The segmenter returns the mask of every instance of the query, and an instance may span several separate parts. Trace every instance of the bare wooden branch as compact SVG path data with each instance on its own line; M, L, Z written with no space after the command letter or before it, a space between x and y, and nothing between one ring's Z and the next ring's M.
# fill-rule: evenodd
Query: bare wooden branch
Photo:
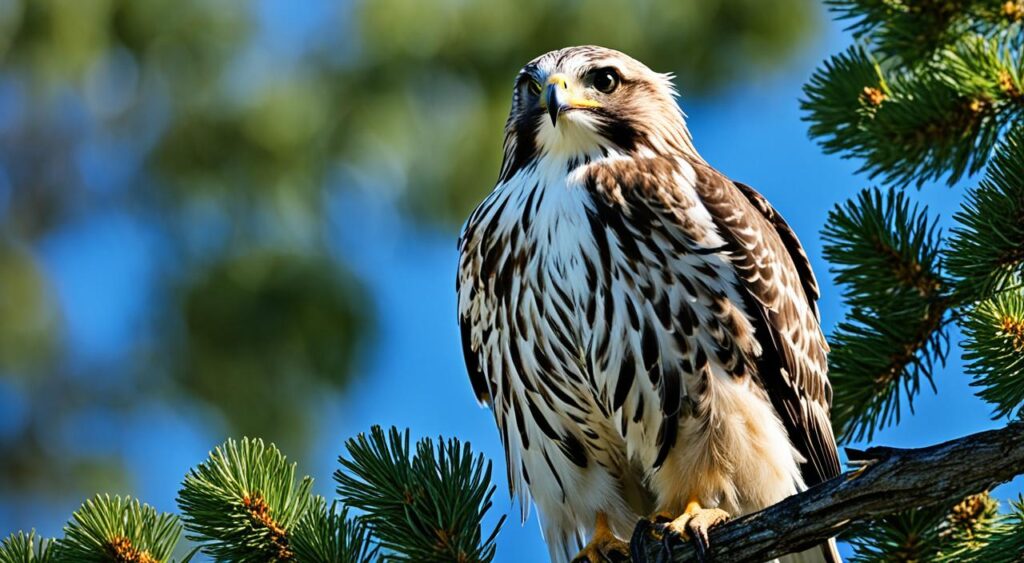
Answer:
M875 519L904 509L947 503L951 505L966 496L988 489L1024 473L1024 422L1017 421L1001 429L974 434L933 446L917 449L872 448L862 452L851 452L851 460L862 459L867 465L848 472L759 512L736 519L711 530L709 551L705 560L728 561L764 561L812 547L837 534L854 522ZM663 543L648 535L642 522L633 538L634 563L665 561ZM680 562L699 561L691 543L680 540L670 542L671 556L667 561Z

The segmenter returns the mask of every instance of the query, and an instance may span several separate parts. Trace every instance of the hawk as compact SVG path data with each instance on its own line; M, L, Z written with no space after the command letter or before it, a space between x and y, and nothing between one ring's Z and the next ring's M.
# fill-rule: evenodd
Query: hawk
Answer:
M519 498L525 520L532 496L553 562L621 560L628 554L624 541L639 518L660 515L663 531L690 537L706 550L708 528L728 518L756 511L840 473L830 416L831 391L817 305L819 291L811 266L793 230L760 193L717 172L696 152L669 75L657 73L623 53L592 45L550 51L526 65L517 75L504 140L504 157L496 187L471 214L460 235L457 286L459 324L469 376L478 399L491 407L504 446L510 491ZM792 557L804 561L838 561L833 541Z

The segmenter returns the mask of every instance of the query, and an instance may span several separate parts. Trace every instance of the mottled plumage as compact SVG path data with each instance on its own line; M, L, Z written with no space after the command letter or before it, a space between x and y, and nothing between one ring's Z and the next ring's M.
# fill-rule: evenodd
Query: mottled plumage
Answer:
M597 47L574 47L548 53L529 63L517 77L504 143L504 160L497 186L468 219L459 243L458 314L469 377L478 398L492 407L505 449L510 489L520 497L525 516L530 496L536 503L553 560L566 561L595 533L595 514L604 514L613 533L627 538L636 520L661 510L680 515L694 499L704 507L718 507L735 516L754 511L840 472L829 417L831 392L826 373L827 346L820 329L816 304L818 289L809 262L791 228L759 193L713 170L695 151L668 75L658 74L622 53Z

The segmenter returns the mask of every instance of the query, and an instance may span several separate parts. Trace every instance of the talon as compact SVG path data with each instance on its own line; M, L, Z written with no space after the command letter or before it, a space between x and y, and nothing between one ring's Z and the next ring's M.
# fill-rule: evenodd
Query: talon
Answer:
M672 551L670 540L676 533L668 527L677 518L672 513L660 511L647 518L638 520L630 540L630 554L632 563L649 563L650 559L645 548L649 541L653 540L662 544L662 549L658 553L654 563L667 563L671 561Z
M698 531L694 536L693 542L697 559L699 563L704 563L707 559L707 551L709 544L706 535L705 535Z
M667 554L670 560L675 541L679 538L693 543L698 561L705 562L708 558L710 548L709 533L710 529L728 520L730 516L723 510L716 508L705 509L700 506L696 499L692 499L687 505L686 510L676 518L665 524L661 524L663 552ZM659 524L651 527L658 528Z
M661 525L663 531L662 536L662 546L661 553L665 561L671 561L673 556L674 550L673 546L681 540L689 540L689 534L687 530L686 525L689 519L689 515L684 513L677 518Z
M689 532L693 542L698 559L701 563L706 560L710 548L709 533L710 529L729 520L730 516L725 511L715 508L710 509L700 509L687 520L686 527Z

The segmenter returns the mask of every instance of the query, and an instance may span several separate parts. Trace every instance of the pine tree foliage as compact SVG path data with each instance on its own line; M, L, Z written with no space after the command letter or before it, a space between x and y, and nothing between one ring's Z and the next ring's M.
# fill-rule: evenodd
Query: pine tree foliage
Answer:
M77 562L155 563L169 561L183 529L178 517L167 513L158 513L153 507L140 503L136 498L102 495L86 501L72 516L72 520L64 527L64 538L54 545L52 560L56 562Z
M367 528L362 519L351 516L348 508L341 508L336 500L328 506L322 497L316 496L310 508L299 522L298 529L292 540L292 545L297 561L305 561L329 563L370 563L377 560L378 546L372 542Z
M862 171L888 188L868 190L834 209L824 230L826 254L850 311L831 336L830 375L834 388L833 421L842 441L870 439L875 430L899 421L901 404L911 405L924 380L936 388L933 365L944 360L951 347L947 325L955 319L964 335L959 344L980 397L992 405L996 418L1020 412L1024 401L1024 89L1024 1L968 0L833 0L828 2L839 18L849 22L858 44L825 62L805 86L804 108L810 131L827 152L862 160ZM851 539L858 561L1018 561L1024 547L1024 519L1017 504L1010 515L997 515L993 501L970 496L951 510L919 508L859 527ZM924 208L913 205L904 187L942 181L951 185L985 170L981 184L968 190L945 240Z
M867 525L855 528L852 535L847 539L854 551L854 556L850 559L850 563L873 563L885 561L897 563L905 563L925 561L932 561L938 556L939 534L938 529L944 515L942 510L925 510L917 509L898 513Z
M946 506L920 508L899 512L879 521L856 527L848 540L855 551L850 563L886 562L903 563L950 560L953 554L961 554L986 545L1003 527L1004 518L998 514L998 502L985 492L962 500L952 507Z
M34 530L28 533L20 532L12 534L0 542L0 563L48 563L53 560L51 548L53 544L52 540L37 536Z
M207 552L222 560L245 561L291 560L294 556L291 550L289 532L303 515L311 502L312 478L306 477L296 483L296 464L288 463L284 455L273 445L267 446L260 440L243 439L239 442L231 440L212 451L208 460L189 472L179 493L179 501L190 538L203 544Z
M846 14L858 10L858 4L868 4L867 16L853 26L862 37L862 43L831 59L808 80L803 103L812 136L819 138L825 150L864 160L862 170L890 185L922 184L944 178L953 185L965 175L979 172L1006 129L1024 118L1024 67L1019 36L1011 35L1009 29L1019 29L1018 22L1005 19L954 32L946 42L928 47L927 31L941 24L945 17L922 6L913 10L915 25L894 22L894 26L874 25L879 13L892 14L891 6L909 3L881 1L836 3ZM906 33L915 52L887 50L903 43L892 40L891 31L901 38ZM935 1L934 5L952 5L957 3ZM893 57L892 52L902 52L904 57ZM915 53L923 47L928 54Z
M373 427L369 435L363 434L347 442L348 457L339 458L343 468L335 473L339 494L348 505L362 510L373 534L386 551L385 560L419 562L486 562L494 558L495 538L504 520L503 515L485 538L481 523L491 504L494 488L491 484L491 465L480 456L474 457L469 447L455 439L439 440L436 448L432 441L424 439L411 448L409 433L392 428L386 433L381 427Z
M994 524L990 526L979 548L969 544L959 549L944 555L938 559L944 562L983 563L1020 561L1024 550L1024 498L1019 498L1013 503L1011 512L1000 517Z
M862 159L865 172L890 184L888 191L870 190L834 210L824 231L827 254L851 311L832 336L831 375L835 389L834 418L841 440L872 438L873 431L898 421L902 404L910 407L924 380L934 387L932 367L949 353L947 322L956 317L969 336L966 352L982 397L996 405L996 414L1007 414L1021 402L1014 345L1012 315L995 316L994 308L1013 310L1014 294L979 303L999 291L1019 293L1024 257L1024 116L1024 46L1018 2L906 3L887 0L832 2L839 16L851 20L860 44L825 62L805 86L804 107L812 136L819 138L826 151ZM925 210L912 206L900 186L945 178L950 184L987 166L986 178L967 195L949 241L944 241Z
M1016 0L929 0L911 1L889 0L826 0L838 19L850 22L849 28L858 39L870 42L875 50L886 57L909 61L926 58L937 50L968 34L1008 37L1020 32L1020 23L1024 18L1024 4Z
M870 439L875 429L899 421L902 401L911 405L924 379L934 388L932 376L934 364L944 362L948 348L948 337L944 329L946 317L946 281L942 274L939 255L941 234L925 209L912 206L907 195L891 189L885 192L875 189L862 191L857 199L836 207L830 214L824 232L825 252L850 311L846 320L840 322L832 338L833 350L830 356L830 379L834 387L833 421L841 441Z
M1017 284L1013 280L1024 279L1024 126L1012 131L994 158L985 178L977 188L968 191L961 209L955 216L958 225L951 230L946 265L951 275L958 280L958 290L967 296L986 297Z
M823 68L812 75L804 88L805 98L802 104L803 110L812 112L804 119L810 121L809 134L820 142L826 153L840 152L863 158L867 147L871 145L873 138L869 126L879 106L893 96L881 68L862 46L852 46L846 52L833 56L823 64Z
M17 533L0 542L0 563L71 562L140 563L169 563L184 529L198 545L179 563L187 563L199 552L220 562L368 563L381 560L486 562L493 558L495 537L504 517L500 518L489 537L482 537L482 520L492 504L491 464L456 440L442 441L420 440L415 455L410 455L408 434L393 429L387 436L376 426L370 434L349 442L351 459L343 458L344 475L374 476L356 493L345 491L343 500L330 502L311 493L312 478L297 478L296 467L275 446L256 439L228 440L185 476L177 501L183 517L162 513L131 498L100 496L85 502L65 527L63 538L45 541L32 533ZM409 504L383 506L386 499L394 499L396 490L409 492ZM397 452L385 465L371 453L370 443L375 452ZM366 510L366 514L356 514L353 509Z
M994 406L996 416L1009 416L1024 406L1024 292L1017 290L1003 291L994 297L985 300L967 310L960 323L964 334L964 358L967 363L966 370L975 377L972 384L980 389L979 395Z

